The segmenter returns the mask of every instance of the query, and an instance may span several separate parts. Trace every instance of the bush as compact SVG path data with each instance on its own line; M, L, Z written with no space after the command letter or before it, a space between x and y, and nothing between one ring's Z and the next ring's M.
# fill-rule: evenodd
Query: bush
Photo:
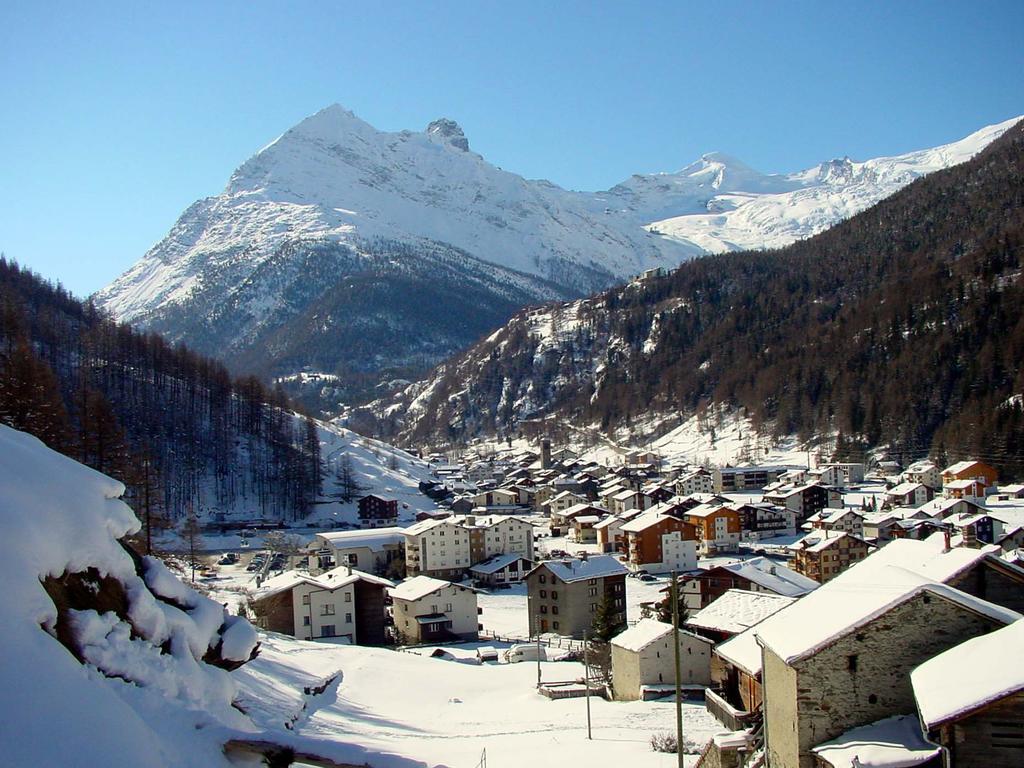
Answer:
M675 733L664 732L652 734L650 740L651 747L653 751L673 754L677 753L677 739ZM683 748L684 754L699 754L702 746L684 736L683 741Z

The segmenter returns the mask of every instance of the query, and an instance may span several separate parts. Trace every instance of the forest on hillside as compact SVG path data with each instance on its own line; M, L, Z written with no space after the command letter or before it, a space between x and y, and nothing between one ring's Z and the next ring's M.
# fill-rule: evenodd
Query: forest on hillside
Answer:
M863 457L865 449L885 444L895 457L907 460L929 454L941 461L973 456L990 461L1012 477L1024 477L1024 280L1020 274L1024 245L1024 125L1018 125L968 163L921 178L887 200L820 235L779 250L710 255L685 264L666 276L643 279L579 302L546 309L549 333L536 332L536 311L522 312L500 332L435 371L431 381L406 396L427 392L402 422L388 424L412 442L457 442L481 434L512 434L525 420L553 415L577 425L595 424L606 433L662 413L684 418L721 405L749 414L758 428L780 435L835 435L840 455Z
M0 423L34 434L51 447L127 484L127 499L150 532L193 513L200 518L239 508L255 517L301 519L320 488L321 460L315 424L308 418L295 418L281 388L269 390L255 377L233 379L221 363L196 354L183 345L171 346L158 335L141 333L105 317L98 309L0 256Z

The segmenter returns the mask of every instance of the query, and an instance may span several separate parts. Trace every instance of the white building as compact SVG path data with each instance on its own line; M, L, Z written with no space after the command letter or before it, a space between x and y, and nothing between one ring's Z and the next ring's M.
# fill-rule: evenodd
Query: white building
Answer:
M403 582L389 590L393 603L392 611L396 630L406 644L437 642L451 640L477 640L479 625L476 593L472 588L425 576L417 576Z
M317 533L314 542L316 550L329 552L334 564L340 566L347 565L364 572L373 573L381 573L386 571L391 563L402 559L405 545L403 529L396 527L387 527L368 530L359 530Z

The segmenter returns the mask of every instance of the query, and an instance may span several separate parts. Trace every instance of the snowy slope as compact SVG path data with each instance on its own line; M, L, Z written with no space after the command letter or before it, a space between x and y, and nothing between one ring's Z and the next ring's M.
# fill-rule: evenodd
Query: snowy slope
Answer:
M415 375L497 327L523 305L592 292L651 267L673 265L698 254L751 247L776 247L817 232L865 208L926 173L966 160L1006 130L1013 120L986 128L959 142L934 149L863 162L835 160L789 175L765 175L726 155L712 152L676 173L634 176L604 193L571 192L545 181L531 181L497 168L472 151L459 126L451 120L434 121L425 132L382 133L336 104L306 119L241 164L220 195L200 200L185 211L167 236L95 299L120 319L140 324L223 358L236 368L284 376L308 369L343 374L349 381L389 369Z
M225 615L222 606L183 586L157 561L146 560L144 578L117 539L140 528L135 516L120 499L123 485L52 451L31 436L0 425L0 519L4 532L0 572L4 585L0 598L4 621L0 636L5 661L0 667L0 705L5 725L0 731L0 754L5 765L158 766L206 766L222 764L218 732L247 732L257 730L232 705L237 689L227 672L202 661L223 639L223 658L248 659L257 637L246 621ZM100 601L118 602L112 591L124 590L127 618L110 611L59 609L40 580L81 573ZM56 638L64 633L73 637L84 665Z
M652 221L648 228L669 238L711 253L760 248L778 248L813 235L871 206L922 176L967 161L1019 121L1019 117L980 130L957 142L903 155L855 162L847 158L825 162L808 170L783 176L762 176L718 156L705 156L703 163L674 175L667 175L662 183L676 189L699 180L711 195L704 198L703 210L683 210Z

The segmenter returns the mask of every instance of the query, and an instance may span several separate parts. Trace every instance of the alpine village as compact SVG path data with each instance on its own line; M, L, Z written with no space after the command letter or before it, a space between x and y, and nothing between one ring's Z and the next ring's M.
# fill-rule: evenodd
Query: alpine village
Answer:
M603 193L572 192L499 169L474 151L458 122L442 117L422 131L385 132L335 104L304 119L237 167L223 192L190 205L165 237L113 282L83 299L9 255L0 257L0 512L3 518L3 766L314 766L360 768L632 766L646 768L1020 768L1024 753L1024 120L1009 119L932 149L769 176L715 152L674 174L638 175Z

